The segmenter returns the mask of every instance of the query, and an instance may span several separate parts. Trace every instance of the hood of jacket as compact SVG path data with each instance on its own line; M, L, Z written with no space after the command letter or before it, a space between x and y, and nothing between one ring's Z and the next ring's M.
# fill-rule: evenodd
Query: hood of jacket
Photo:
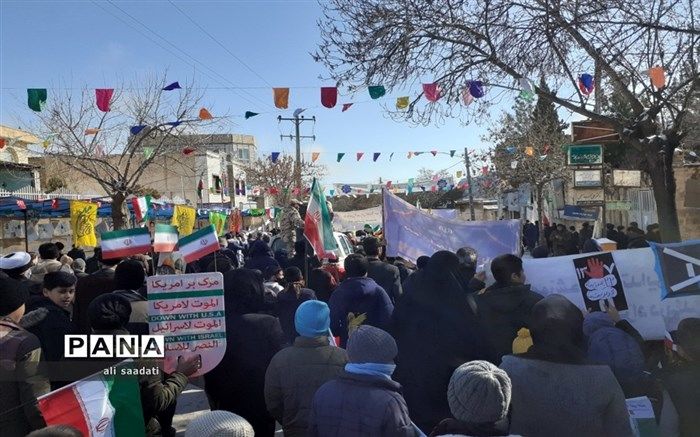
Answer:
M355 277L353 278L348 278L342 282L339 288L341 287L347 290L349 300L358 299L362 297L371 295L375 293L380 286L371 278L367 277Z
M256 240L251 246L249 252L250 257L260 257L264 256L274 258L273 253L269 246L264 241L260 240Z
M142 296L138 291L132 290L127 290L121 289L123 290L117 290L113 291L113 293L118 294L123 297L127 299L130 302L146 301L147 299Z
M529 285L520 284L516 285L508 285L502 286L497 283L486 289L485 293L478 296L479 301L485 302L493 311L501 313L510 313L516 310L522 303L531 291Z
M594 333L602 328L614 328L614 323L610 316L604 312L596 311L586 315L583 322L583 331L585 336L590 337Z

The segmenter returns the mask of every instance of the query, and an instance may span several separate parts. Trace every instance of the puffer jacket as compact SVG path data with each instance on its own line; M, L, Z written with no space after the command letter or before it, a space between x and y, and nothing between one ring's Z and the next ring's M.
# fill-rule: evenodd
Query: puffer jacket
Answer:
M588 340L588 348L587 357L592 364L605 364L609 366L623 389L627 398L645 395L646 384L644 355L637 341L623 330L616 327L614 322L607 313L597 311L584 316L583 331Z
M335 289L329 301L331 324L331 329L333 333L341 338L341 347L345 346L348 336L348 315L350 314L363 320L362 324L367 324L381 329L388 330L394 308L389 296L373 279L366 277L352 277L345 280Z
M499 364L502 357L512 353L512 344L520 328L529 328L531 309L544 296L530 290L530 285L504 285L494 284L483 293L476 296L479 319L495 353L494 364Z
M364 436L390 437L417 436L418 434L410 419L406 403L401 393L401 385L395 381L381 377L343 372L339 377L323 385L316 393L313 399L309 420L309 436L316 437L341 436L345 437Z
M314 395L320 386L341 374L347 361L347 355L344 349L329 345L328 337L297 337L293 346L282 350L274 356L267 370L265 381L265 399L268 411L283 427L285 437L306 436L308 427L308 417Z
M40 369L41 355L40 343L37 337L8 319L0 319L0 426L1 434L5 437L22 437L33 430L45 427L46 425L37 406L36 398L49 392L50 388L48 379Z

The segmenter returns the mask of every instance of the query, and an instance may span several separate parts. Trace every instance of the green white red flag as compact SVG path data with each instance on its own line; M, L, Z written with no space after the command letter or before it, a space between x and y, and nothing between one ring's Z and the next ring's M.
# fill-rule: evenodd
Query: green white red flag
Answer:
M127 362L117 367L114 375L104 375L103 371L38 398L38 407L47 425L69 425L77 429L85 437L136 437L145 436L145 428L140 396L138 376L121 376L121 370L130 364Z
M102 233L101 240L102 257L106 259L127 257L138 254L144 254L149 252L151 248L151 240L148 228L133 228L135 229L120 230Z
M216 252L219 248L218 236L213 225L210 225L187 236L183 237L178 241L179 251L184 261L188 263L195 261L211 253Z
M323 189L318 181L314 178L310 194L311 194L306 212L304 228L304 235L312 247L318 258L324 258L334 250L339 249L334 237L330 214L327 206Z
M143 197L138 197L132 198L132 205L135 217L137 222L145 221L148 217L151 209L151 196L147 196Z
M173 252L177 245L179 237L177 227L165 224L155 224L154 242L153 245L154 251L159 253L166 252Z

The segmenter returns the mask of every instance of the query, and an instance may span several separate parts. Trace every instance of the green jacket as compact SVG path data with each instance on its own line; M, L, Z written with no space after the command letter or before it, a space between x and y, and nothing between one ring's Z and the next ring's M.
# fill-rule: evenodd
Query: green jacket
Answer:
M327 337L321 337L309 338L300 336L295 339L294 345L278 352L273 358L267 370L265 381L265 399L268 411L283 427L285 437L307 436L308 418L313 397L319 387L342 373L347 360L346 350L337 347L331 346Z
M50 387L48 379L40 367L41 359L41 350L40 343L37 337L8 319L0 319L0 433L5 437L22 437L31 431L46 426L37 405L37 397L50 392Z

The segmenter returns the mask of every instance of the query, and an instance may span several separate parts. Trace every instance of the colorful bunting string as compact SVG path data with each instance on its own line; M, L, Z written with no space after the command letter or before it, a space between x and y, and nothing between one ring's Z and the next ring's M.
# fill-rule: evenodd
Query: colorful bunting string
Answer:
M441 97L440 93L440 89L437 83L430 83L426 84L422 84L423 92L426 98L430 102L436 102Z

